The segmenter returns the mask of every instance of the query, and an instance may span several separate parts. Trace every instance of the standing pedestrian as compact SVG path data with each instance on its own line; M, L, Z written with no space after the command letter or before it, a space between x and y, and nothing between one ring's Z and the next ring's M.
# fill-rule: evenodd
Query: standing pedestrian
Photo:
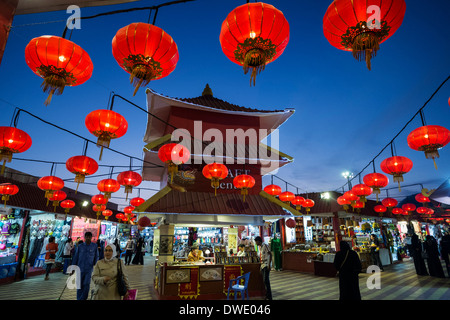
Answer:
M257 236L254 240L259 250L260 260L261 264L260 268L266 290L266 300L272 300L272 295L270 283L270 272L272 261L272 255L269 246L263 242L261 237Z
M416 272L417 275L429 275L426 267L424 259L422 253L423 252L422 248L422 244L418 236L414 231L413 233L410 237L410 244L408 244L408 250L410 255L413 259Z
M142 237L140 237L136 245L135 255L132 261L132 264L136 265L140 264L142 265L144 264L143 259L143 254L142 250L144 246L144 241Z
M382 272L383 271L384 271L383 265L382 265L379 252L380 250L380 246L379 241L376 235L375 234L371 234L370 239L371 240L370 247L370 254L372 261L373 264L378 266Z
M427 262L429 273L432 276L441 278L445 278L444 272L442 266L439 256L439 254L438 245L436 239L432 236L427 234L425 242L423 243L425 252L426 252L427 258Z
M72 260L72 265L77 265L80 271L80 289L77 289L77 300L87 300L88 297L91 278L93 268L96 263L98 259L98 253L97 244L92 242L92 232L86 232L84 236L84 242L78 245Z
M48 240L48 244L46 246L46 250L45 259L44 263L46 264L46 271L45 280L49 280L49 275L51 268L55 262L56 254L58 250L58 245L55 241L55 237L54 236L50 236Z
M276 237L278 236L275 234L274 233L274 237L271 241L271 250L273 254L274 267L276 271L280 271L282 267L282 257L281 253L282 249L282 245L280 239Z
M441 240L440 245L442 259L445 261L447 272L450 278L450 263L449 259L450 249L450 235L448 231L446 232L445 232Z
M342 241L340 243L340 250L336 253L334 261L334 266L338 272L339 280L339 286L340 300L361 300L361 297L359 285L359 274L362 270L362 267L360 259L357 253L352 250L348 242Z
M70 238L68 238L64 247L63 257L64 259L63 274L66 274L67 272L67 267L71 264L72 252L72 251L74 247L73 240Z
M113 244L114 244L116 251L116 255L115 257L119 259L121 258L121 253L122 251L120 247L120 244L117 238L116 238Z
M118 277L117 279L119 264L122 269L123 278L128 290L129 286L128 278L124 271L122 259L116 259L116 247L112 244L107 244L104 250L104 258L98 261L95 266L92 276L92 279L96 286L93 296L93 300L122 300L118 290ZM128 295L128 291L125 296L125 299Z
M132 253L133 255L135 244L134 246L134 241L131 235L130 235L128 240L126 244L125 251L126 249L125 258L125 265L130 265L130 264L132 257Z

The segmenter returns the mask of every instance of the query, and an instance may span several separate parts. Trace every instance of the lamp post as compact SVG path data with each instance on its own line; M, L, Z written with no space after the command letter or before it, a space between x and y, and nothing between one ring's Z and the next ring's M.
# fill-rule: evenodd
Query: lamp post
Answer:
M342 173L342 176L347 179L349 190L350 191L352 189L351 180L353 177L353 173L347 171Z

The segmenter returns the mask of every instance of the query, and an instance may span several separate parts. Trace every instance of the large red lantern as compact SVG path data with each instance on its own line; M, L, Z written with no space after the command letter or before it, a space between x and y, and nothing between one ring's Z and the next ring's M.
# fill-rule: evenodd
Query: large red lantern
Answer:
M77 184L76 192L80 183L84 183L86 176L94 174L98 170L98 166L97 162L93 159L89 157L82 155L84 156L76 156L69 158L66 162L66 166L67 170L76 175L74 180Z
M54 210L55 211L56 211L56 207L59 206L60 201L66 199L67 195L64 191L60 190L56 190L58 191L54 191L52 196L48 198L50 199L49 200L53 202Z
M233 180L233 185L237 188L241 190L241 195L243 195L243 200L245 203L245 196L248 195L248 189L253 187L256 183L254 178L249 175L244 174L236 176Z
M142 180L142 176L138 173L130 170L122 172L117 176L117 180L119 184L125 187L126 199L127 201L128 197L128 193L132 193L132 188L137 186L141 184Z
M115 216L119 222L125 218L125 215L123 213L119 213L115 215Z
M296 210L300 210L305 200L306 199L300 196L295 196L294 199L291 200L291 204L295 206L296 206Z
M359 213L361 209L365 207L365 202L361 200L359 200L355 201L352 205L353 208L356 209L357 209L358 214Z
M380 44L382 43L395 33L402 23L406 8L405 0L387 0L383 1L373 0L334 0L328 8L323 19L323 28L324 34L331 45L341 50L352 52L355 59L360 61L365 60L369 71L371 68L371 60L377 53Z
M315 203L312 199L305 199L305 201L303 203L303 207L305 207L307 213L309 213L312 207L314 207Z
M287 191L280 193L279 196L279 200L287 203L291 202L295 197L295 194L291 192Z
M264 187L264 191L269 194L273 196L278 196L282 191L281 187L277 185L272 184L270 185L266 185L268 186Z
M178 165L182 164L189 160L190 156L190 152L186 147L180 144L173 143L169 143L162 146L161 147L158 152L158 156L160 160L168 165L168 172L171 176L171 182L173 182L173 176L178 170Z
M426 213L427 214L431 216L433 213L434 215L434 210L430 208L429 207Z
M358 199L359 201L359 199L358 195L355 194L353 190L348 190L350 191L345 192L343 196L346 199L352 203L350 204L354 204Z
M140 218L139 217L138 224L139 226L144 228L149 226L151 224L151 220L148 217L144 216Z
M75 206L75 202L73 200L67 199L65 200L63 200L60 204L61 207L65 209L65 212L66 214L69 213L70 209L74 208Z
M284 51L289 41L289 25L282 12L271 5L260 2L256 3L248 3L240 6L231 11L222 24L219 40L224 54L233 62L239 65L243 66L245 75L251 68L251 73L250 84L255 84L256 77L265 67L269 63L277 59Z
M93 204L98 205L106 205L108 201L108 197L107 199L103 194L99 194L92 196L91 201Z
M130 200L130 205L134 207L138 207L145 202L145 199L144 199L140 197L135 197Z
M92 207L93 211L95 211L96 212L97 218L98 219L101 213L105 210L106 210L106 205L100 204L102 205L98 204L96 204Z
M108 220L109 217L112 216L113 212L111 210L107 209L103 211L102 210L102 214L105 218L105 220Z
M50 94L44 104L49 105L53 94L60 95L66 86L76 86L85 82L91 77L93 70L93 64L88 54L78 45L66 39L55 36L43 36L32 39L25 48L25 59L27 64L35 74L44 79L42 86L44 92Z
M110 179L105 179L101 180L97 183L97 187L100 192L103 192L106 198L109 199L111 198L111 194L118 191L120 189L120 185L118 181L114 179L108 178Z
M45 191L45 198L50 199L48 198L52 197L54 192L58 190L61 190L64 186L64 181L61 179L55 176L46 176L40 178L37 183L38 187L42 190ZM47 205L48 205L48 201L47 200Z
M337 203L342 206L343 206L343 208L346 212L349 208L349 204L350 206L351 202L349 199L345 198L345 196L341 196L337 198Z
M4 205L6 208L6 204L8 200L9 201L10 196L14 195L18 193L19 189L16 185L9 183L2 183L4 184L0 184L0 193L2 196L2 201L4 201Z
M380 193L380 189L385 187L388 185L389 181L388 177L383 174L374 172L366 175L363 178L363 182L372 189L374 194L376 194L377 203L378 201L378 196Z
M170 35L160 28L151 24L141 23L133 23L118 30L112 41L112 53L120 67L130 74L130 81L135 87L134 96L139 88L139 87L147 85L150 81L160 79L169 75L175 68L179 58L178 49L176 44Z
M393 207L397 206L398 202L396 199L387 197L389 198L382 199L382 205L383 205L389 209L391 212Z
M405 214L409 214L416 210L416 205L415 205L411 203L407 203L402 205L402 208L405 213Z
M422 214L427 214L429 208L425 207L419 207L416 209L417 213Z
M392 209L392 213L395 215L399 215L404 213L402 209L397 207L396 207Z
M287 219L285 223L285 225L289 228L295 228L296 224L295 220L293 219Z
M228 176L228 168L223 164L217 163L213 162L215 163L208 164L203 168L202 173L206 178L211 180L211 187L214 188L215 194L216 196L216 192L219 187L219 183L220 181Z
M414 130L408 135L407 140L408 146L414 150L420 151L424 151L427 159L433 159L434 165L437 170L435 158L439 158L439 154L438 150L446 145L450 142L450 130L438 125L426 125L418 128Z
M11 162L14 153L21 153L29 149L32 145L32 141L29 135L25 132L19 129L12 127L0 126L0 161L3 162L0 174L3 176L6 162Z
M372 188L368 186L365 184L356 184L352 189L353 193L360 197L360 201L364 202L368 201L366 199L367 195L368 197L371 193L372 195Z
M384 205L377 205L374 207L374 211L380 214L380 215L388 210L387 209Z
M431 202L429 198L429 197L424 196L422 193L418 193L420 194L416 194L415 199L417 202L422 203L426 208L426 203Z
M109 147L111 139L121 138L127 131L128 127L128 123L125 118L121 115L111 110L100 109L91 112L86 116L85 121L85 125L90 133L97 137L97 146L101 148L99 159L100 161L102 159L103 147Z
M402 156L393 156L386 159L381 162L380 167L382 171L388 174L393 175L393 181L398 182L399 186L399 190L401 191L400 182L404 182L403 175L411 170L413 166L413 162L409 158Z

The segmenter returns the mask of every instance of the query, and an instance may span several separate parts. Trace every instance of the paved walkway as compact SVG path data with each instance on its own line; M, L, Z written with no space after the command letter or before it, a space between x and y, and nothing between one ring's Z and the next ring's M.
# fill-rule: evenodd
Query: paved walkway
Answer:
M360 274L360 287L363 300L450 300L450 278L438 278L427 276L418 276L415 272L413 263L407 259L404 262L385 267L386 271L381 273L380 282L382 288L370 290L366 284L369 274ZM270 276L274 300L339 300L338 278L321 277L302 273L287 271L272 271ZM44 275L30 277L22 281L0 285L0 300L58 300L67 280L68 276L61 273L52 273L48 281L44 281ZM157 300L153 286L154 272L154 258L146 256L143 266L137 265L125 266L125 271L128 275L132 288L138 289L137 300ZM76 300L76 290L66 289L59 300Z

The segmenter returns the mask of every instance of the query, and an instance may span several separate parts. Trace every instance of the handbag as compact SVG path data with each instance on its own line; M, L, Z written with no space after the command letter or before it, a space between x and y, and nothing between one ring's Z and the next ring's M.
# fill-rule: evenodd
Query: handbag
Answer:
M122 260L118 259L118 268L117 283L118 291L120 296L125 296L128 290L123 277L123 274L121 266L121 261Z

